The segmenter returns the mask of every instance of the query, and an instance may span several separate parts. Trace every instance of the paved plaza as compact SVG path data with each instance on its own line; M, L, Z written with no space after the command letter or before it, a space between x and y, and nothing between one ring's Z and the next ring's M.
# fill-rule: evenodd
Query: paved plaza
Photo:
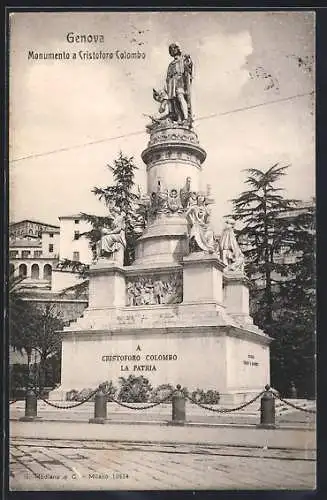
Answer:
M74 413L62 410L72 420L52 420L53 415L44 409L38 412L43 417L33 422L20 422L21 410L12 408L10 425L10 490L90 490L201 489L315 489L316 450L314 414L303 414L299 423L299 412L292 413L275 429L262 429L253 424L247 424L241 421L237 424L208 420L193 416L198 423L188 423L184 426L173 426L164 421L157 420L158 416L147 415L147 420L132 423L126 416L116 414L116 421L110 420L104 425L88 423L86 410Z
M9 440L9 490L18 491L68 491L134 491L171 490L312 490L316 489L316 403L313 398L314 279L307 259L315 254L315 204L306 165L312 165L312 121L314 17L284 21L279 16L229 17L229 13L166 13L122 13L95 13L93 17L68 15L32 17L17 13L10 20L13 97L14 121L18 124L11 162L29 160L16 197L18 201L9 223L10 387L9 425L4 434ZM93 205L85 194L88 189L103 205L103 215L90 215ZM288 198L294 179L297 187L301 174L305 184L296 201ZM284 158L295 164L284 187L276 187L289 170ZM279 75L266 73L266 61L270 58ZM52 222L40 221L37 213L51 216ZM22 75L34 75L35 88ZM18 220L22 200L26 219ZM46 65L46 78L36 78ZM297 98L292 110L283 106Z
M132 489L136 490L161 489L313 489L315 485L315 451L311 451L271 449L202 444L173 444L141 442L120 442L72 440L56 440L29 438L13 438L11 442L10 455L10 490L117 490Z

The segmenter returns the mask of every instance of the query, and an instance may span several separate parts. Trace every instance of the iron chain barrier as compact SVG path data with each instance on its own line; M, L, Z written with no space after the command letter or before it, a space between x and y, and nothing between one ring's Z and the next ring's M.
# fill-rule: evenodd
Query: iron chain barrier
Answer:
M146 406L139 406L137 407L131 406L118 400L111 398L110 397L109 402L113 402L123 407L134 410L143 410L156 407L157 406L169 400L176 391L176 389L172 390L170 394L161 400Z
M42 397L40 393L36 393L36 394L39 398L41 400L48 405L55 408L60 409L68 409L75 408L82 405L83 404L88 401L98 392L99 388L99 387L92 392L84 399L71 405L66 405L62 406L52 402Z
M280 396L268 386L254 397L250 400L243 403L233 408L214 408L211 406L206 405L179 390L180 385L177 388L172 390L167 396L160 400L143 406L134 406L118 400L105 393L104 394L107 398L107 402L111 402L128 409L139 411L153 408L170 400L174 394L179 394L184 398L203 409L206 410L217 413L226 414L238 411L250 405L256 401L266 393L268 392L285 404L297 410L313 414L316 414L316 410L301 407L285 399ZM60 405L44 398L40 392L34 389L33 390L36 396L46 404L57 409L62 409L66 410L78 407L89 401L103 388L103 384L101 384L81 401L79 401L70 405ZM20 400L16 399L8 403L12 404Z
M305 408L299 406L284 399L277 394L274 394L275 398L277 398L285 404L298 410L309 413L316 414L316 410Z
M234 408L214 408L204 405L201 403L195 400L191 397L190 396L186 396L186 398L192 402L194 404L206 410L207 410L218 413L230 413L244 408L248 406L260 398L265 392L266 391L262 391L256 396L250 400Z
M101 388L102 384L100 384L97 388L81 401L75 403L71 405L59 405L48 400L43 397L40 392L35 391L38 398L48 405L58 409L68 409L75 408L89 401ZM113 398L107 395L108 402L112 402L129 409L138 410L143 410L157 406L169 400L176 391L176 389L169 392L171 393L161 400L146 406L142 406L134 407Z
M186 396L187 399L198 406L206 410L218 413L229 413L240 410L248 406L260 398L266 391L263 391L252 399L246 402L241 405L234 408L213 408L205 405L195 400L189 396ZM267 389L273 396L281 401L285 404L298 410L309 413L316 414L316 410L301 407L284 399L270 389Z

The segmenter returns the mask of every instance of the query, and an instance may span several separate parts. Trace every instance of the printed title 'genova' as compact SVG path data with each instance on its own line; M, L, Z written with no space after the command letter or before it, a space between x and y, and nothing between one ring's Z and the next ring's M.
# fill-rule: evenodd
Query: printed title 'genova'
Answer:
M104 43L104 35L102 34L75 34L74 32L71 32L67 33L66 38L68 43Z

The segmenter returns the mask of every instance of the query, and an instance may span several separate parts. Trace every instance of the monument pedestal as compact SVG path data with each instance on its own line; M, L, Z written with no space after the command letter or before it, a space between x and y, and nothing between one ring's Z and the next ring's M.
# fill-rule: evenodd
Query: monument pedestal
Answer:
M232 403L246 400L259 392L269 381L269 348L270 338L254 326L245 329L226 313L225 307L213 301L195 303L187 303L133 307L117 307L86 310L83 317L69 327L65 328L62 350L62 383L60 388L52 393L51 398L64 398L66 393L72 389L95 388L102 382L112 380L116 388L119 377L142 376L148 379L154 388L164 384L181 385L192 391L198 389L220 391L221 402Z
M249 315L248 283L243 275L227 271L215 238L208 225L210 197L200 191L200 176L206 153L200 146L197 135L191 125L187 127L168 119L153 125L149 142L142 156L147 166L147 204L148 221L146 229L136 242L134 264L123 267L123 254L114 254L116 261L99 259L98 263L90 268L89 305L80 319L64 329L62 347L62 372L61 387L51 394L52 398L64 398L69 390L94 389L103 382L111 380L116 388L121 377L144 376L154 388L164 384L181 385L191 392L198 389L205 391L214 390L219 392L222 404L236 404L257 395L269 382L269 344L271 339L254 325ZM189 239L195 249L197 244L203 251L189 253ZM225 254L231 257L234 249L225 248ZM225 242L235 242L226 233ZM191 236L190 228L195 230Z
M183 298L184 302L202 302L213 301L222 304L223 300L222 289L222 271L225 266L215 254L210 254L203 252L195 252L183 258L183 281L184 289Z
M229 314L230 314L243 324L252 324L253 322L249 312L249 289L250 283L248 279L243 273L235 271L224 271L223 288L224 303Z
M125 276L123 268L114 261L110 261L103 259L99 259L98 263L90 267L89 274L90 278L89 283L89 308L101 308L125 305Z

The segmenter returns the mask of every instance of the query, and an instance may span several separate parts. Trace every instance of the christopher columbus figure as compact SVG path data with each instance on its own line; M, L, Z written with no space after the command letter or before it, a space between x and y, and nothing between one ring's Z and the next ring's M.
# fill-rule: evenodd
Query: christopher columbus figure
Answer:
M169 53L173 58L168 67L166 80L166 84L170 115L174 121L178 121L180 123L187 123L191 126L192 120L191 95L191 84L193 76L193 64L190 56L182 53L178 43L172 43L169 47Z

